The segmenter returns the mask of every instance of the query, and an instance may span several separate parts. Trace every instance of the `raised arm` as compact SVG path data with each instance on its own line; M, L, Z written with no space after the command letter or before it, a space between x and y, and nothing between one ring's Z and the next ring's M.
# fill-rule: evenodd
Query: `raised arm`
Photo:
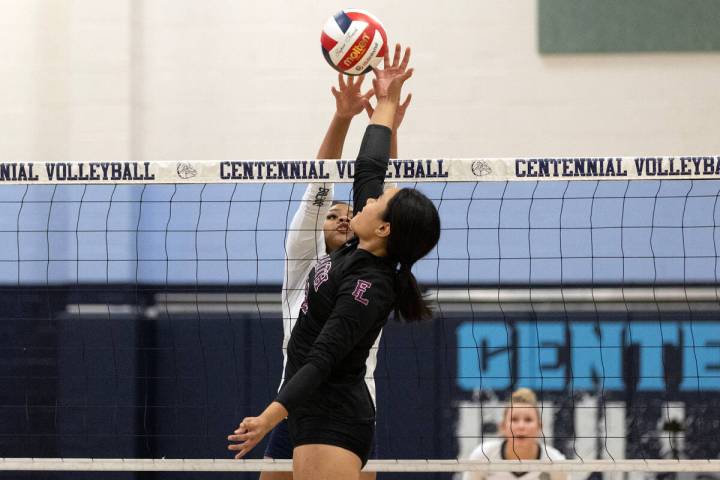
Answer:
M304 264L313 261L324 248L323 222L331 205L333 197L333 184L309 183L305 191L299 207L295 213L288 230L285 243L286 269L287 274L294 269L304 269Z
M400 103L396 111L395 118L393 125L391 140L390 158L397 159L398 157L398 132L406 111L409 105L412 98L412 94L410 92L407 96L404 102Z
M391 136L391 131L387 126L370 124L367 128L363 138L355 166L353 189L353 205L355 215L363 209L369 198L378 198L383 192L383 186L388 165Z
M363 94L361 89L365 76L348 76L347 80L342 74L338 74L338 88L332 87L331 92L336 102L336 110L330 125L317 154L317 159L341 159L345 138L352 119L363 110L365 104L373 95L373 88Z
M413 72L413 68L407 69L411 54L410 48L406 49L402 59L400 61L401 48L399 44L395 47L394 57L391 64L387 56L384 59L384 67L382 70L374 69L376 77L373 81L373 86L377 100L377 105L372 115L370 123L385 126L392 129L394 125L396 112L400 102L401 90L404 82L412 76Z
M333 201L333 184L310 183L303 196L300 207L296 212L291 223L286 240L286 257L290 268L303 268L305 263L315 259L319 250L324 250L323 223ZM343 75L338 74L338 87L332 86L331 92L335 99L336 109L317 154L317 159L336 159L341 157L345 140L352 118L363 110L363 106L373 94L373 90L363 93L361 89L365 76L350 77L346 80Z
M398 136L399 128L402 124L406 111L412 99L412 95L410 92L404 101L400 103L396 111L395 118L393 124L391 139L390 154L391 159L398 159ZM371 118L374 112L374 108L368 99L365 103L365 109L369 117Z
M381 195L389 158L391 143L391 135L399 105L402 87L404 83L412 74L413 70L407 68L410 58L410 48L406 49L404 56L400 62L401 46L396 44L394 57L392 63L385 56L384 61L384 70L374 70L376 77L373 81L374 92L377 99L377 105L373 112L360 148L355 168L353 191L354 210L356 213L362 210L368 198L376 198Z

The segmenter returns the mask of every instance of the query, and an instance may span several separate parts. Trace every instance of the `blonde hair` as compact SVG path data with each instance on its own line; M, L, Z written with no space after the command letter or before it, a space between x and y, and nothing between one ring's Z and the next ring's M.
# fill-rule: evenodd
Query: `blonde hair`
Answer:
M533 407L536 411L538 422L541 423L541 417L537 401L537 397L534 391L528 388L522 387L513 392L510 399L510 404L505 409L503 416L503 422L505 422L511 409L515 405L525 405Z
M529 405L537 407L537 398L535 393L531 389L522 387L518 389L512 393L511 398L511 405L516 403Z

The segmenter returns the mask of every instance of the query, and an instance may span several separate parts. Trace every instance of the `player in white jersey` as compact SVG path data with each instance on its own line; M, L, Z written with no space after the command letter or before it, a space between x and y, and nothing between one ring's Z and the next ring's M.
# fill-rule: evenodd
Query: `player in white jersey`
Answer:
M500 427L500 431L504 438L500 440L492 440L484 442L471 453L469 460L489 460L490 462L498 460L538 460L550 462L565 459L564 455L556 449L543 442L541 430L542 426L536 396L532 390L525 388L520 388L512 394L510 405L505 409ZM466 472L463 476L463 480L567 480L567 474L560 472L528 472L524 473L516 472Z
M303 301L306 281L311 270L320 258L339 248L352 237L349 222L352 215L352 207L346 203L333 201L333 184L310 183L305 191L300 205L293 218L286 237L283 287L281 296L283 321L283 374L280 385L285 377L284 371L287 359L287 347L291 332ZM341 73L338 77L338 87L333 87L332 92L336 102L336 111L317 155L317 159L336 159L341 157L346 135L353 117L365 110L372 116L372 108L369 101L373 94L372 89L362 94L361 86L365 77L344 77ZM265 458L292 459L292 447L286 421L283 421L270 434L268 444L264 454ZM376 399L374 377L379 336L367 360L366 382L374 404ZM411 98L409 94L407 98L398 108L395 119L391 143L391 158L397 158L397 131ZM292 480L292 472L262 472L259 480ZM362 473L362 480L369 480L375 477L375 473Z

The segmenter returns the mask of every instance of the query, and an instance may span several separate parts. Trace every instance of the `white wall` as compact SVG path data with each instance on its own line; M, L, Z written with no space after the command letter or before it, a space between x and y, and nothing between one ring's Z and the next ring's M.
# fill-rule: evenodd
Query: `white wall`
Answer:
M306 158L314 155L334 106L328 90L336 77L323 60L319 45L320 28L327 17L344 6L367 8L383 20L391 40L413 45L416 74L407 87L415 96L400 136L401 157L454 157L555 155L720 154L720 88L720 54L649 54L541 56L537 54L535 0L453 0L447 7L436 1L405 2L369 1L351 5L333 1L161 0L0 0L0 161L29 160L267 158ZM352 157L358 146L365 119L352 128L344 156Z

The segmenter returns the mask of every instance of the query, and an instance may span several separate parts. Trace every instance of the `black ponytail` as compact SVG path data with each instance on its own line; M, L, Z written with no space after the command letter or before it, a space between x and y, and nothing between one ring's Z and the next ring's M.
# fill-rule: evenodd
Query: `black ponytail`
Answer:
M424 298L411 269L415 262L426 255L438 242L440 235L440 219L436 208L430 199L416 189L402 189L396 193L388 203L383 220L391 224L387 245L388 257L397 263L395 318L410 322L431 318L432 312Z
M395 307L395 318L410 322L428 319L432 318L432 312L424 298L416 279L411 270L411 266L401 265L397 273L396 282L397 301Z

